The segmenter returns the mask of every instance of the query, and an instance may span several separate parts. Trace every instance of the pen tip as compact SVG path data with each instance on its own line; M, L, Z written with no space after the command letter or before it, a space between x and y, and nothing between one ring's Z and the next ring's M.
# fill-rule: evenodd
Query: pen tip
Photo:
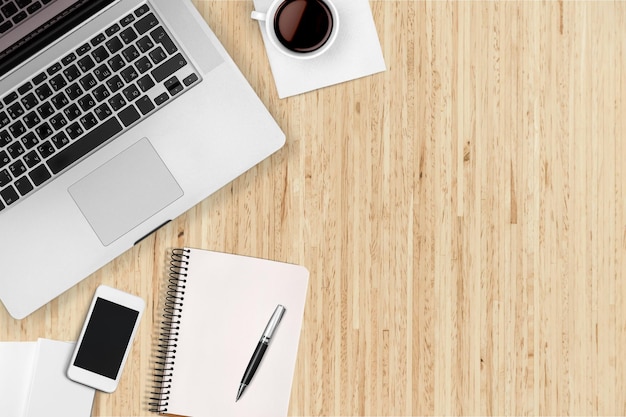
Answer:
M242 384L241 384L238 390L236 398L236 403L239 400L244 390L246 385Z

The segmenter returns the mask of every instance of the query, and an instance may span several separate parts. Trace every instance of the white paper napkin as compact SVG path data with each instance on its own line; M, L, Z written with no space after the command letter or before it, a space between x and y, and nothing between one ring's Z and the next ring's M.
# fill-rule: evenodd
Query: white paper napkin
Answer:
M273 46L267 36L264 25L260 22L261 31L279 97L284 98L380 72L386 69L379 40L368 0L333 0L338 12L340 23L339 32L335 41L331 48L318 57L302 60L289 57L285 55ZM260 12L265 12L273 0L254 0L255 9Z

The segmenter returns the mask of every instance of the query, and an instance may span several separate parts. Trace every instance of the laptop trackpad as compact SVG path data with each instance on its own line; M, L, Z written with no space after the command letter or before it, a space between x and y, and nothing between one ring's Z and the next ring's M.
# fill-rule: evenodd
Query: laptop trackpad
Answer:
M69 187L68 191L103 244L107 246L182 196L182 190L148 139L144 138L110 160L76 183Z

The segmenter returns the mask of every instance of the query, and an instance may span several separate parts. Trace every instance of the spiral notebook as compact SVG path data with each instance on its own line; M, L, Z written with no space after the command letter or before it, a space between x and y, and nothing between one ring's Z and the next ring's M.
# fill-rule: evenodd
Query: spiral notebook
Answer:
M158 348L161 357L157 360L155 389L150 402L151 410L159 413L185 416L256 417L279 417L287 415L308 284L309 272L302 266L256 258L197 249L174 249L171 258L167 292L164 296L164 320ZM235 398L243 374L268 320L278 304L285 305L286 311L271 341L261 364L243 396L236 403Z

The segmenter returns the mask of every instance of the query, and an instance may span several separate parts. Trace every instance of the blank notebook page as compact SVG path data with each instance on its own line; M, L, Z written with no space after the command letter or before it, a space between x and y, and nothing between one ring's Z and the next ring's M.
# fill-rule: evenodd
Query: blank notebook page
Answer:
M309 272L301 266L241 256L191 249L179 336L172 380L172 388L167 412L188 416L213 416L278 417L287 415L308 283ZM236 394L245 369L269 319L278 304L285 305L286 311L271 341L264 357L253 379L239 401L235 402Z

